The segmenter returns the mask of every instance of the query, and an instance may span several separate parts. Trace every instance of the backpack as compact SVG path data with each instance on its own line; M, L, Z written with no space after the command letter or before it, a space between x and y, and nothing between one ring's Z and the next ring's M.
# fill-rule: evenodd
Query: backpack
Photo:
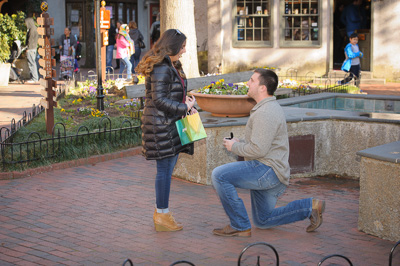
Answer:
M155 25L155 26L151 35L151 40L152 38L153 42L155 42L159 39L160 35L160 24L159 24Z

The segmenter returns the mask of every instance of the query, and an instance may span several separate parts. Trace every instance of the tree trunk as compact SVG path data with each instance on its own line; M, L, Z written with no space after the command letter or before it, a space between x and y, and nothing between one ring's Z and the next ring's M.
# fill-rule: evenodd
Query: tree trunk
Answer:
M187 36L186 47L186 53L182 56L181 61L187 78L200 77L199 72L197 52L197 42L195 25L194 10L194 4L193 0L175 1L177 0L160 0L160 27L161 33L168 29L173 28L178 29Z
M95 66L96 52L95 46L95 42L92 40L95 40L94 29L94 0L86 0L85 3L85 8L86 12L85 19L85 25L86 23L85 32L86 39L85 42L86 46L85 53L86 54L85 59L85 63L83 67L88 68L94 68Z

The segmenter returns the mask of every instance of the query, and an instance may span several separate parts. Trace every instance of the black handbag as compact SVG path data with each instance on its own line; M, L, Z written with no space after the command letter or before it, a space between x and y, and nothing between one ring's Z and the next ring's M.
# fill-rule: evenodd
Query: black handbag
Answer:
M142 39L138 39L138 42L139 48L145 48L146 47L145 44Z

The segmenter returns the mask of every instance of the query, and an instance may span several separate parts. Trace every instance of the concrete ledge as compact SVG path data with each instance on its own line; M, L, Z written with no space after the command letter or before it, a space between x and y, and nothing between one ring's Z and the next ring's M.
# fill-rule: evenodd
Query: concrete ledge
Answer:
M98 155L86 158L81 158L76 160L68 161L57 163L51 165L28 169L24 171L0 172L0 180L6 180L27 177L46 172L74 167L90 164L94 164L110 160L131 156L137 155L141 154L142 147L141 146L108 154Z
M400 237L400 164L387 161L379 160L367 157L362 157L360 169L360 189L359 208L358 229L364 232L381 238L393 241L398 241ZM388 145L383 145L379 147L386 146L388 149ZM373 148L367 150L375 149Z
M400 164L400 141L395 141L397 142L394 142L375 147L370 148L357 152L357 155L378 160L390 162ZM399 176L400 178L400 173Z

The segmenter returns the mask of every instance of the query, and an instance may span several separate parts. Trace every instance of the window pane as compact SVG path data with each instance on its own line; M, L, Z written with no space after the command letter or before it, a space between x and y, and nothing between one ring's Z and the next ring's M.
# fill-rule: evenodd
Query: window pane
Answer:
M287 44L294 45L298 44L302 46L306 45L308 46L319 45L319 17L318 12L320 0L297 0L295 1L287 0L282 1L280 10L281 14L281 39L283 45Z
M79 41L84 41L85 39L83 28L83 20L82 22L83 14L83 5L80 3L67 3L67 27L71 27L71 34L77 37ZM55 38L59 38L58 36Z
M263 41L270 41L270 33L269 29L264 29L263 32Z
M233 34L233 41L234 45L242 46L242 44L247 47L250 45L260 46L271 45L271 18L270 14L271 2L273 0L236 0L233 8L234 20L233 18L234 24L235 34Z
M254 40L259 41L261 40L261 29L258 29L254 30Z
M246 30L246 40L248 41L252 41L254 39L253 36L253 30L249 29L251 30Z

